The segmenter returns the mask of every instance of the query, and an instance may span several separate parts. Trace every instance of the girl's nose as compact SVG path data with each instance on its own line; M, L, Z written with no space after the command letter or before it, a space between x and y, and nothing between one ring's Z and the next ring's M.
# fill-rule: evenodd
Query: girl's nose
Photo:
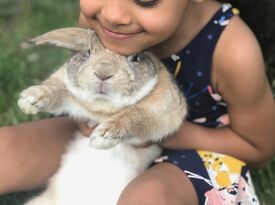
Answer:
M112 26L123 25L129 25L131 22L131 17L128 5L129 4L127 1L123 0L107 0L101 11L101 15L104 21L108 24Z

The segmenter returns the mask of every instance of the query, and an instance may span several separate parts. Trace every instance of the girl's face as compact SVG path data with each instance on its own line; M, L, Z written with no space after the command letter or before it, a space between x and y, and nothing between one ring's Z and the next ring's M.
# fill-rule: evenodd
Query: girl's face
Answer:
M191 0L80 0L80 6L81 10L79 22L81 26L95 30L100 39L105 47L124 55L129 55L155 46L166 41L183 26L183 20L184 14Z

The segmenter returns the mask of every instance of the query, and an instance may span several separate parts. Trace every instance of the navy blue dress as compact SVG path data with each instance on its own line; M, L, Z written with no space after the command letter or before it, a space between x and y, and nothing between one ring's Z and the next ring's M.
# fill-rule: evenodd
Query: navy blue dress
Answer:
M238 14L238 10L231 7L231 4L224 4L210 20L207 24L195 37L188 45L179 52L162 61L174 76L179 86L185 95L189 107L187 120L205 127L214 128L225 126L229 123L226 104L218 93L216 93L211 82L211 73L213 54L219 38L232 17ZM258 200L254 192L253 186L248 169L245 163L233 157L218 153L201 150L169 150L165 149L161 157L156 160L155 163L167 162L172 163L182 169L192 182L197 194L199 205L259 204Z

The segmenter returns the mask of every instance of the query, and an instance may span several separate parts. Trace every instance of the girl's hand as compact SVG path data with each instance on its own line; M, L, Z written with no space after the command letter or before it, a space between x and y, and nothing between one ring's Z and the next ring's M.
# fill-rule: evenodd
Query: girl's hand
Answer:
M88 137L89 137L97 125L95 125L92 127L89 126L87 122L83 122L77 121L76 123L78 127L78 129L83 136ZM154 143L151 142L147 142L142 144L136 145L134 145L135 147L140 148L145 148L150 146Z
M81 134L87 137L89 137L93 130L96 126L90 127L89 127L87 122L83 122L77 121L76 123L80 132L81 132Z

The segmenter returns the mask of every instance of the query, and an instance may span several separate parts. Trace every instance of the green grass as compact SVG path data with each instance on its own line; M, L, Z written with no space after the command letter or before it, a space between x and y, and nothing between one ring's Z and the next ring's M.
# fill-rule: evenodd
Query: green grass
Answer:
M0 120L0 125L17 124L15 123L31 120L38 117L22 115L16 105L18 94L22 89L34 83L38 83L54 69L63 62L65 57L68 56L68 52L61 49L44 47L27 49L21 49L21 42L49 30L61 27L77 25L77 21L79 10L78 1L74 0L61 0L57 1L51 0L44 1L34 0L0 0L0 87L0 111L1 115Z
M47 47L39 47L27 49L22 49L21 43L25 40L55 28L70 26L76 26L79 12L79 6L77 0L0 0L0 97L0 125L4 126L37 119L44 116L28 116L23 114L16 105L20 91L30 85L39 83L55 69L64 62L70 53L62 49ZM26 193L17 193L0 196L0 205L21 205L24 201L37 192L28 192Z
M20 123L21 122L33 120L44 116L27 116L21 113L16 104L19 92L24 88L30 85L41 82L51 72L64 62L64 59L68 57L69 53L61 49L47 47L26 49L21 49L21 42L49 30L60 27L71 26L77 25L77 20L79 11L78 0L73 0L0 0L0 97L0 125L2 126ZM266 169L252 172L254 182L257 193L263 205L275 205L275 160L273 160ZM30 192L27 193L18 193L0 196L0 205L19 205L34 193ZM272 69L270 67L269 70L273 77L275 72L271 73Z

